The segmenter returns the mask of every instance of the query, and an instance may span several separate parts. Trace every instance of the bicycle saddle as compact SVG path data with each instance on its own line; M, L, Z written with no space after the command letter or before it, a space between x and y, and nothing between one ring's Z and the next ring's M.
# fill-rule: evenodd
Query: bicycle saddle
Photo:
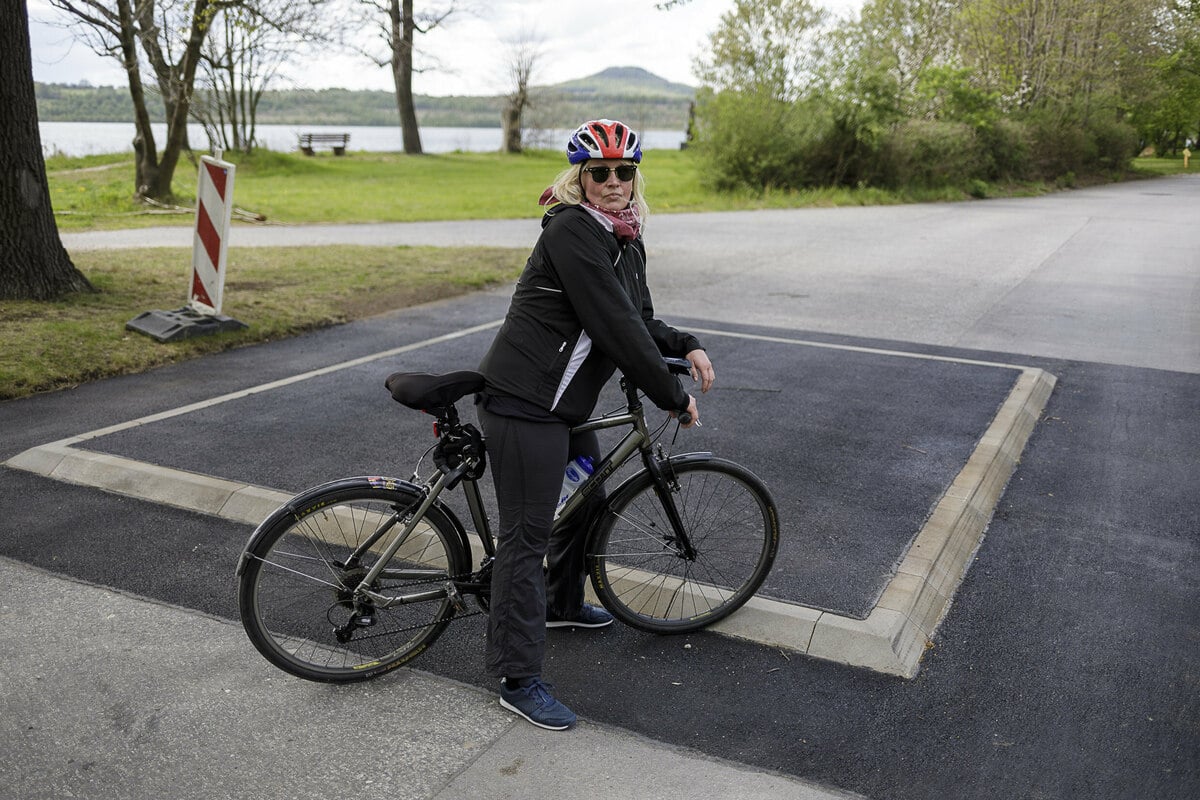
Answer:
M484 377L479 372L463 370L437 375L425 373L412 373L400 372L394 373L386 379L385 384L394 399L407 407L421 411L447 408L466 395L481 391L484 387Z

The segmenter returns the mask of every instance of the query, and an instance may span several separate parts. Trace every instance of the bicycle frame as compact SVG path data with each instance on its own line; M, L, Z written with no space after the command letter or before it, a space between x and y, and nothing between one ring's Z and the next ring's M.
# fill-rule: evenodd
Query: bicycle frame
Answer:
M459 589L476 594L486 585L477 579L495 557L495 543L477 479L466 476L477 464L467 460L448 471L440 470L434 480L421 487L422 501L415 509L405 511L409 519L404 531L391 543L372 568L362 579L356 590L380 607L428 599L447 591L456 605L460 605ZM410 595L390 597L374 592L369 588L385 570L386 565L414 531L426 512L438 499L443 491L461 483L474 528L485 553L480 569L467 582L454 578L442 589ZM675 544L686 559L695 560L695 552L679 514L670 491L673 481L664 474L652 452L653 440L646 424L644 411L636 389L622 377L620 384L627 400L627 411L590 419L571 429L572 434L628 426L632 429L603 457L594 471L567 500L555 518L555 530L562 526L611 475L638 453L654 481L657 493L673 529ZM349 560L351 564L395 526L402 514L397 512L356 550Z
M493 501L480 484L486 473L486 441L476 425L461 420L455 404L486 386L482 374L465 370L438 375L396 372L385 382L393 398L408 408L428 411L436 420L434 441L408 479L371 475L347 477L317 485L287 500L256 527L237 564L239 613L250 641L267 660L287 673L315 681L354 682L382 675L422 654L454 620L492 612L492 587L498 549L487 512ZM669 423L652 410L649 423L636 387L621 381L627 405L569 429L595 446L595 431L614 429L595 469L550 522L548 506L542 508L557 537L577 536L594 595L615 618L639 630L667 634L698 631L740 609L762 585L774 560L779 538L776 506L763 482L747 468L704 451L670 455ZM457 516L446 492L461 485L471 518ZM668 359L668 367L677 375L688 366Z

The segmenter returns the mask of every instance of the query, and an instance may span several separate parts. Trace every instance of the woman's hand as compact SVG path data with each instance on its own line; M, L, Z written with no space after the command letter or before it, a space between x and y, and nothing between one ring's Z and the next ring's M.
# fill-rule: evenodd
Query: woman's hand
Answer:
M689 401L686 413L692 418L686 425L682 425L683 428L689 428L699 424L699 413L695 397L689 394Z
M706 352L702 349L696 349L686 354L686 358L692 363L691 374L694 382L700 381L702 393L706 393L711 387L715 379L715 372Z

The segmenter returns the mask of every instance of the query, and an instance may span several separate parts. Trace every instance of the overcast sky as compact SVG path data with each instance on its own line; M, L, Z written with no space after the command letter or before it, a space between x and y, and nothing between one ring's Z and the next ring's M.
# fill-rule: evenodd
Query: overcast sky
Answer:
M695 0L666 12L655 9L653 0L493 0L479 3L481 14L454 16L444 27L418 37L418 47L438 59L438 66L414 76L414 92L430 95L492 95L508 90L507 62L513 48L511 43L523 37L539 41L540 58L532 82L548 85L593 74L611 66L637 66L674 82L696 84L691 65L724 13L733 7L733 0ZM126 86L124 73L114 59L97 57L87 47L74 41L71 32L51 24L64 18L45 0L28 0L34 79L45 83L76 83L85 80L94 85ZM376 67L362 56L329 56L294 72L288 85L309 88L393 89L389 70ZM863 0L814 0L835 14L848 15L861 7ZM603 9L604 20L588 20L588 11Z

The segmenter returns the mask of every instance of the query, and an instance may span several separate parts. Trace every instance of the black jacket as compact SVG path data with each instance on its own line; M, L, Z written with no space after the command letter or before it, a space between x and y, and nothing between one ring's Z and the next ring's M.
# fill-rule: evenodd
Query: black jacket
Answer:
M589 417L603 387L617 368L663 410L682 411L688 407L688 394L662 361L662 355L681 357L701 346L698 340L655 318L645 275L645 250L641 239L623 244L585 209L564 204L550 209L542 219L543 230L519 279L505 321L480 366L490 394L517 397L549 411L573 425Z

